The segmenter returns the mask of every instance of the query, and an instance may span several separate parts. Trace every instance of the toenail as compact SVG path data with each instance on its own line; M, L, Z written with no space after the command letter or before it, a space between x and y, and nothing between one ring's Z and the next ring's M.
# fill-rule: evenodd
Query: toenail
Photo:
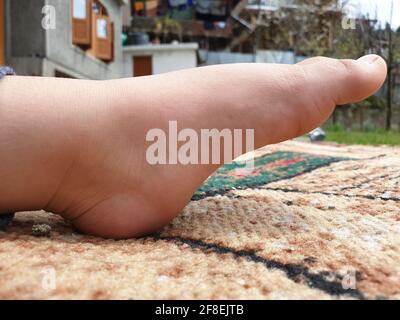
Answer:
M377 55L376 55L370 54L372 55L367 55L363 56L356 61L362 62L368 64L372 64L376 62L380 57Z

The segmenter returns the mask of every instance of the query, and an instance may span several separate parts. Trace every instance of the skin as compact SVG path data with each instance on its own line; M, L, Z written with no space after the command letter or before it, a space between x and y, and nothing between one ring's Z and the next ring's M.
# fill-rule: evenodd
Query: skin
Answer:
M7 77L0 81L0 165L0 213L42 209L59 214L68 219L81 231L102 237L123 238L140 236L157 230L166 224L184 208L194 192L220 165L149 165L144 154L150 143L144 138L150 129L159 128L168 133L168 122L176 119L179 129L192 128L198 132L202 129L255 129L255 148L286 140L306 133L325 122L337 105L359 101L375 93L382 85L386 76L386 64L380 57L371 55L358 60L337 60L325 58L313 58L296 65L246 64L211 66L148 77L103 81L99 81L30 77Z

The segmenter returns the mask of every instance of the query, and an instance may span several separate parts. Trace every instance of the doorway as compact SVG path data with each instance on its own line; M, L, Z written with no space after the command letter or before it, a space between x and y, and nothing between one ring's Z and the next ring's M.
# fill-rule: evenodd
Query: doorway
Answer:
M133 76L135 77L151 75L153 74L152 61L152 56L137 56L133 57Z

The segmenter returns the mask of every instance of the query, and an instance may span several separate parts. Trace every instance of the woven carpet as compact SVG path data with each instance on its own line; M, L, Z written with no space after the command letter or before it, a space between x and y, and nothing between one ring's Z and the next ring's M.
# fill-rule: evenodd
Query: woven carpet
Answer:
M119 241L101 239L80 234L60 217L43 211L18 213L8 229L0 234L0 299L249 299L400 299L400 148L327 145L290 141L256 150L255 170L251 173L239 170L236 164L226 165L206 181L180 215L159 233L144 238ZM32 235L32 226L39 223L51 225L52 231L46 236Z

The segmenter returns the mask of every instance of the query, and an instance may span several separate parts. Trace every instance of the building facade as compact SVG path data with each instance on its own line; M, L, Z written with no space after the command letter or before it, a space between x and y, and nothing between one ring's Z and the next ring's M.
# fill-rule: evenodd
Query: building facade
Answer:
M127 0L0 0L0 5L2 13L0 23L2 30L0 38L0 51L2 63L10 65L21 75L51 76L94 79L106 79L119 78L122 72L123 64L123 58L121 37L122 23L122 7L127 4Z

